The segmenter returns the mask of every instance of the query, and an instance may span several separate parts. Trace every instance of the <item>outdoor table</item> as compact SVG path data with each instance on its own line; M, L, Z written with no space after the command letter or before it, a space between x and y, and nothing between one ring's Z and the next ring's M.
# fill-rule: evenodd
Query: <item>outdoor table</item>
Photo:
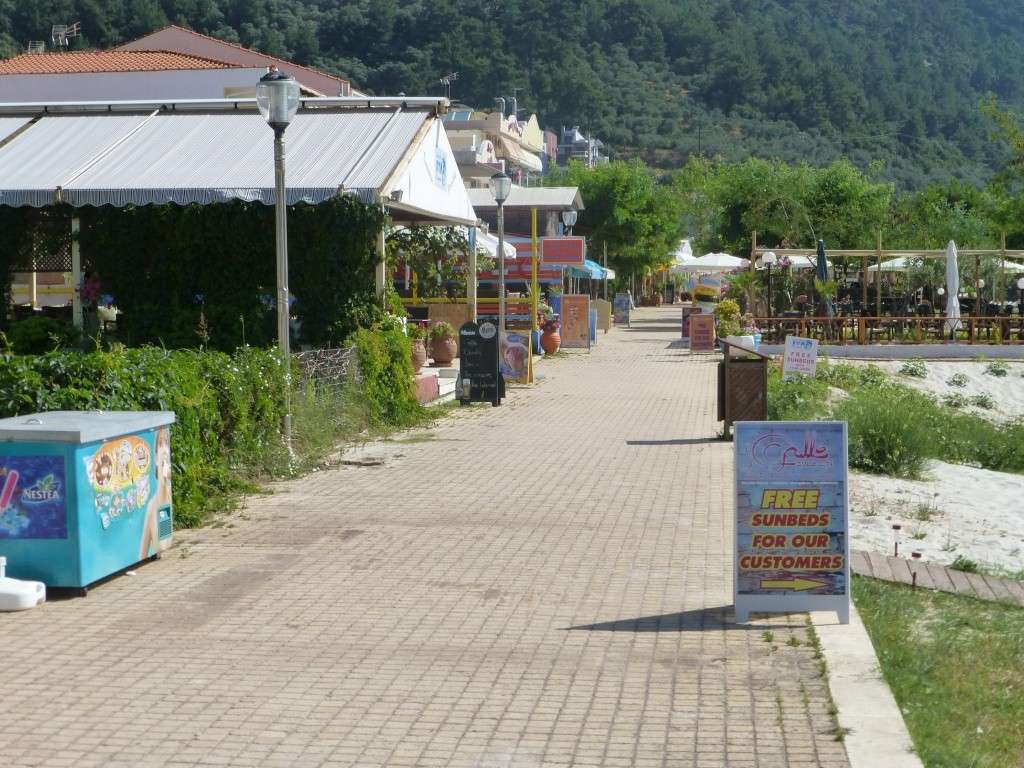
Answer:
M11 577L44 582L49 587L68 587L80 589L160 553L170 545L172 532L171 470L169 426L175 421L175 413L164 411L143 412L55 411L1 419L0 429L0 555L6 556Z

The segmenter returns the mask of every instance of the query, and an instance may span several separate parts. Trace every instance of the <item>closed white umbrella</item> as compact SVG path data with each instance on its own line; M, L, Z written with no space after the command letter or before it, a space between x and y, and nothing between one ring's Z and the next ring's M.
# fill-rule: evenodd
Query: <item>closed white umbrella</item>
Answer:
M947 294L946 311L947 321L945 325L948 333L952 333L960 327L960 307L958 298L959 286L959 273L957 247L952 239L947 245L946 256L946 288Z

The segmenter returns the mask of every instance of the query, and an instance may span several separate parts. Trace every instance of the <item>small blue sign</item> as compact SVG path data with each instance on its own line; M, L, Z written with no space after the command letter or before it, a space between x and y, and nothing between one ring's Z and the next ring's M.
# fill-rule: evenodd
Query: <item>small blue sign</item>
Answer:
M0 456L0 539L67 539L66 490L64 460L62 456L47 455L43 456Z

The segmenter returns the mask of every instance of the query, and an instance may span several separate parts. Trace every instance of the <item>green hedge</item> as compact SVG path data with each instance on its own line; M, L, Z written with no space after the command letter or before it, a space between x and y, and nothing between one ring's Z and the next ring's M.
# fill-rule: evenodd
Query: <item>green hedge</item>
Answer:
M279 360L273 351L242 347L232 355L213 351L169 350L153 347L120 351L84 353L56 352L36 356L0 355L0 416L52 410L172 410L178 419L172 429L173 479L177 524L195 526L225 495L245 485L238 468L251 465L280 444L279 423L283 409L285 381Z
M286 383L276 350L243 347L230 354L207 350L167 350L155 347L89 352L55 351L40 355L0 354L0 417L55 410L171 410L178 418L171 431L176 524L189 527L202 523L208 513L229 504L231 495L251 486L253 478L292 473L314 465L339 442L367 431L409 426L422 420L425 410L416 402L408 338L399 327L381 329L356 331L350 341L357 346L360 375L343 388L310 386L293 395L293 457L285 453L280 433Z
M369 416L372 426L410 426L422 418L423 409L416 400L410 341L403 329L397 326L379 328L374 330L360 329L350 336L349 343L356 346L362 382L370 412Z

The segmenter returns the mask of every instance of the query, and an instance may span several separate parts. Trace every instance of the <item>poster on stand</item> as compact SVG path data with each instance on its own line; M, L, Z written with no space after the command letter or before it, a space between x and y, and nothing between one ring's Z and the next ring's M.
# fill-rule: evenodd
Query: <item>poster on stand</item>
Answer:
M712 314L691 314L689 318L690 352L710 352L715 350L715 319Z
M734 601L737 624L746 622L751 612L835 611L843 624L849 621L850 581L848 511L847 433L845 422L737 422L735 426L735 493L736 515Z
M612 309L612 304L606 300L600 299L593 300L593 305L597 312L597 328L605 333L609 331L611 327Z
M813 378L816 374L816 366L818 351L818 340L791 336L787 336L785 344L783 366L783 380L791 379L795 375L801 375Z
M702 310L698 307L696 307L692 306L683 306L681 309L681 339L689 339L690 331L690 317L695 314L700 314Z
M561 302L561 347L566 348L577 348L590 349L590 336L589 321L590 317L589 296L585 295L563 295Z
M499 369L506 382L519 384L528 383L531 348L531 335L529 331L507 331L500 334Z
M631 301L629 293L617 293L614 298L613 306L614 308L614 319L615 325L629 327L630 321Z

